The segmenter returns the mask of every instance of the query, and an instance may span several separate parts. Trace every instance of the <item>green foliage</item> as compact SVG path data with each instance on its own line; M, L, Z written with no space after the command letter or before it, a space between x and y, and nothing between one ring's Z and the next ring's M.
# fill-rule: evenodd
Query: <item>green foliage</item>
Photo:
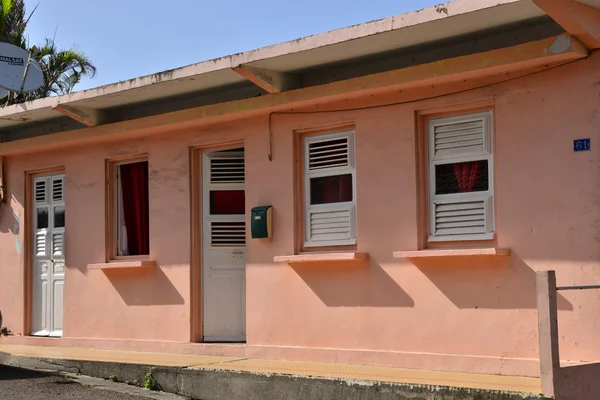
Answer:
M27 26L37 7L27 16L24 3L24 0L1 0L0 5L0 41L10 43L18 46L27 49L28 45L27 39L25 33Z
M117 381L117 379L115 375L110 375L109 378L110 381L115 382Z
M154 379L151 374L152 373L147 373L145 376L144 384L143 387L149 390L156 390L156 383Z
M38 46L38 51L35 57L41 66L44 79L42 87L33 93L19 94L12 94L7 98L0 100L0 105L20 103L54 95L61 95L71 93L76 85L80 82L83 77L94 77L96 73L96 68L84 52L77 48L65 49L58 48L54 40L47 38L43 46ZM26 35L27 26L37 8L37 6L27 15L23 0L0 0L0 41L10 43L27 50L31 49Z
M96 68L82 51L74 49L66 50L59 50L52 39L46 39L45 45L39 48L40 51L37 59L42 68L44 79L44 83L38 91L25 95L20 95L27 101L54 95L59 95L71 93L73 89L81 80L85 76L93 77L96 73Z
M12 0L2 0L0 6L1 7L0 12L0 32L5 32L6 27L9 17L11 10L12 10L14 5Z

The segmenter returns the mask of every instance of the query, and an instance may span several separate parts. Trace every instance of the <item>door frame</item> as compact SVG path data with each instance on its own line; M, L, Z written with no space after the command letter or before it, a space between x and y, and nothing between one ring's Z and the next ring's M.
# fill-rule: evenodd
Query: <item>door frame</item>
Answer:
M23 334L30 337L32 333L33 303L33 239L34 223L33 212L34 208L33 197L34 191L33 186L35 178L42 176L61 174L65 175L64 185L66 186L66 174L64 166L45 168L44 169L29 171L25 171L24 182L24 214L19 222L19 229L23 231L24 280L24 303ZM65 289L66 283L67 270L65 261ZM65 219L66 217L66 197L65 199ZM65 260L67 260L67 255L65 251ZM63 310L63 317L67 314ZM63 303L64 309L67 303ZM63 327L63 337L64 335L64 325Z
M202 222L203 212L203 177L204 173L202 160L203 154L218 151L229 150L246 146L243 139L229 141L209 144L201 146L190 147L190 214L190 238L191 242L190 289L191 296L190 311L190 341L199 343L203 342L203 322L202 303L203 293L202 289L203 285L203 262L202 264L203 254L202 248L203 240L203 226Z

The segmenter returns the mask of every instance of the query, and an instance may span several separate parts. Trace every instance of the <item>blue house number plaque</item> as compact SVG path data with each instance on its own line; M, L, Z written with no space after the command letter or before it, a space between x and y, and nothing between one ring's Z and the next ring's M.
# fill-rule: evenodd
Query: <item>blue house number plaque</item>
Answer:
M590 145L590 138L586 138L584 139L580 139L574 140L573 144L575 153L576 152L590 150L591 146Z

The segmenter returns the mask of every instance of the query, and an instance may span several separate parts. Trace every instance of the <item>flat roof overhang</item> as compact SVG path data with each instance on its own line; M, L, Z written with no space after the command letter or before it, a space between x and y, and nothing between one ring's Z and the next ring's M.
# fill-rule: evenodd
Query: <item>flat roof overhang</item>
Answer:
M151 128L161 125L160 120L173 121L172 114L176 113L179 120L206 118L235 113L243 114L253 110L280 109L321 98L332 100L337 96L394 85L403 85L407 88L443 75L444 79L469 78L510 70L515 66L537 69L584 57L594 44L593 22L578 20L578 13L588 14L600 8L600 0L588 0L577 4L574 11L564 11L565 0L486 0L482 1L457 0L422 10L336 30L300 39L66 95L41 99L0 109L0 154L8 154L45 143L39 136L62 134L61 142L66 143L83 130L90 137L97 131L123 132L136 126ZM440 59L459 59L463 70L437 71L435 65ZM573 31L571 35L557 36L565 32L564 26ZM489 62L494 59L499 62L491 68ZM481 65L472 64L478 57ZM527 55L521 58L524 48Z

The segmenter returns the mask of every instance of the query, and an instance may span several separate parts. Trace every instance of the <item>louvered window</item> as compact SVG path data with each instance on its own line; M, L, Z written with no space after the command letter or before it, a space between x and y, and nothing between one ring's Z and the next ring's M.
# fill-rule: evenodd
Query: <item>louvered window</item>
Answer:
M310 247L344 245L356 244L356 194L354 148L354 132L339 133L315 136L305 138L305 202L306 206L305 215L305 247Z
M46 201L46 179L37 179L34 184L35 198L35 202L38 203L45 203Z
M245 247L246 243L245 200L245 166L243 149L233 149L228 151L220 151L205 154L203 164L205 170L203 191L204 195L203 205L206 220L205 225L205 243L211 250L233 250L237 251Z
M64 175L47 176L34 178L33 188L34 204L33 218L34 216L34 256L39 259L55 256L64 257L65 226Z
M486 240L492 239L494 234L493 217L493 159L492 136L492 112L485 112L454 117L434 119L429 121L429 187L430 209L430 241Z
M63 232L59 232L57 233L53 233L52 236L52 255L57 256L61 255L64 256L64 236Z
M58 202L63 201L63 190L64 186L63 179L62 177L56 177L52 179L52 201L54 202Z
M35 255L39 257L47 256L47 235L48 235L46 231L39 231L35 233Z
M210 229L211 247L245 247L245 222L241 221L226 221L228 222L213 221L210 225Z
M215 158L210 158L210 183L216 184L223 183L227 183L231 184L238 183L244 183L245 175L244 162L244 158L236 157L235 155L229 156L225 155Z

